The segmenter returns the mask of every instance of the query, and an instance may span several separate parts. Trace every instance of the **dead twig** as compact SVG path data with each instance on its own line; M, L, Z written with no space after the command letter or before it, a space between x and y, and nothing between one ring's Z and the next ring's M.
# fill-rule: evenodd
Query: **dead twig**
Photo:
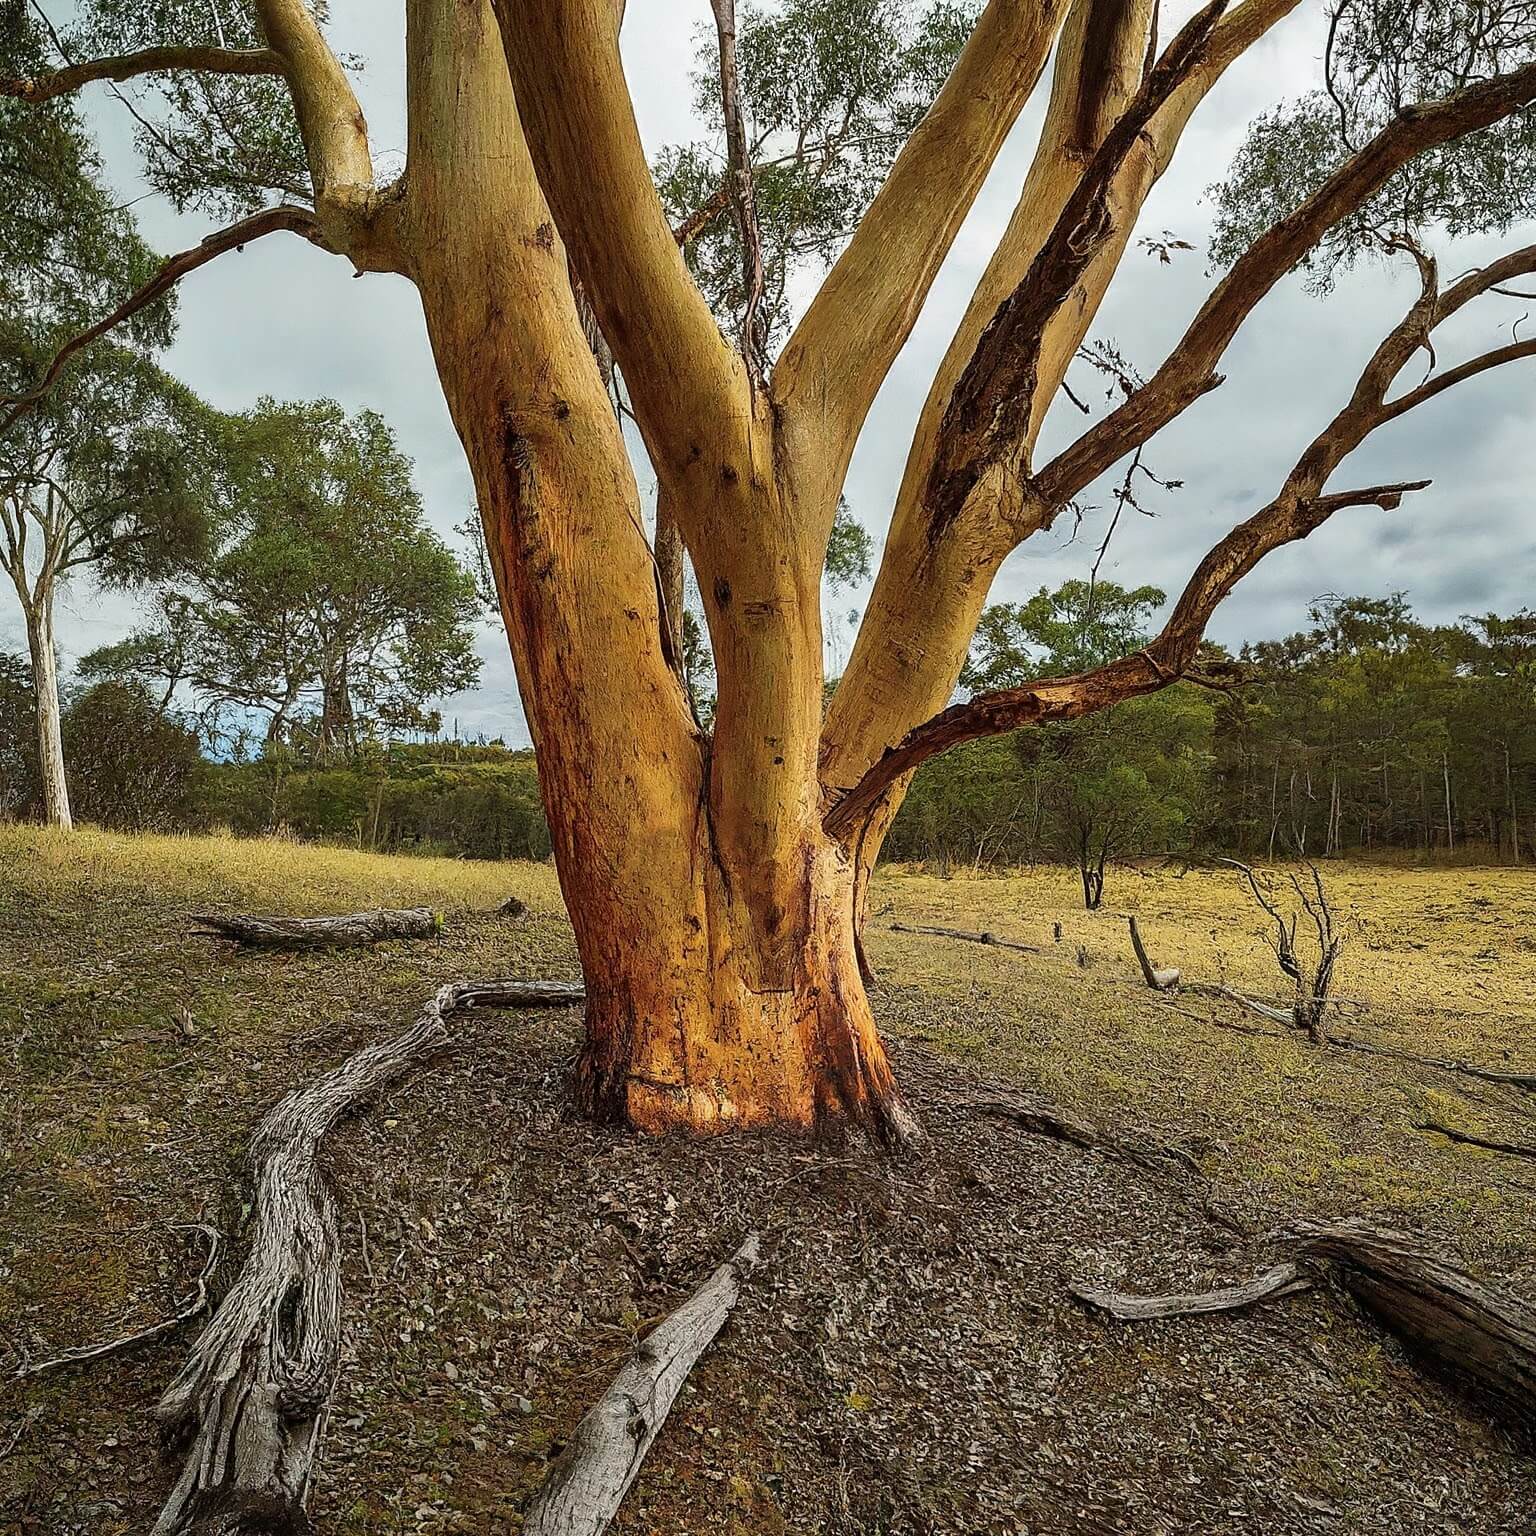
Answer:
M988 931L977 931L957 929L932 925L909 925L894 921L890 926L891 931L904 933L946 937L1019 952L1035 954L1042 952L1038 947L1003 938Z
M122 1353L170 1333L205 1309L209 1301L209 1282L219 1262L221 1240L217 1230L205 1224L193 1223L177 1229L202 1234L208 1245L204 1263L192 1292L169 1317L138 1331L97 1344L72 1348L48 1359L24 1364L14 1372L15 1378L33 1377L69 1366L93 1361Z

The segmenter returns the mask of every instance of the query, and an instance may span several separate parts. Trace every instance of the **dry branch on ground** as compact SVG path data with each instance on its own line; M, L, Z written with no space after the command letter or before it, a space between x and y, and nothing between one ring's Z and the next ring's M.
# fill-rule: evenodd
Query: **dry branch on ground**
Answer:
M638 1472L690 1370L726 1322L739 1297L741 1284L759 1262L758 1237L750 1233L733 1258L718 1267L690 1299L648 1334L595 1406L587 1413L552 1468L524 1517L523 1536L598 1536L608 1526Z
M1444 1373L1488 1399L1515 1430L1528 1434L1536 1423L1536 1308L1494 1289L1411 1235L1372 1229L1360 1221L1300 1222L1269 1240L1291 1257L1246 1282L1197 1294L1145 1296L1073 1285L1073 1295L1120 1321L1137 1321L1237 1310L1306 1289L1309 1270L1331 1272L1368 1313Z

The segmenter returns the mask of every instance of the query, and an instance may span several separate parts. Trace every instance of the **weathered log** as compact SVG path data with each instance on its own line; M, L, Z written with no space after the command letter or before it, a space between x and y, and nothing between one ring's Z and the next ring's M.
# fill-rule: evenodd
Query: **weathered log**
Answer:
M691 1368L719 1332L739 1298L741 1281L758 1263L758 1238L752 1233L731 1260L717 1268L693 1296L646 1337L596 1405L587 1413L545 1478L524 1519L523 1536L597 1536L607 1528L639 1470Z
M156 1409L169 1443L186 1449L183 1469L155 1527L155 1536L248 1536L305 1529L304 1504L319 1435L337 1370L342 1298L334 1205L316 1162L322 1140L338 1124L449 1043L448 1020L473 1008L563 1006L582 1001L582 988L572 983L506 980L452 983L439 989L412 1026L390 1039L365 1047L307 1086L290 1092L261 1120L247 1155L254 1191L250 1251L246 1263Z
M1277 1264L1248 1281L1199 1293L1143 1296L1075 1285L1069 1287L1073 1295L1087 1304L1121 1321L1140 1321L1242 1310L1263 1301L1307 1290L1315 1283L1296 1263L1285 1262Z
M1482 1391L1514 1427L1529 1435L1536 1429L1536 1307L1486 1286L1467 1271L1406 1234L1372 1230L1357 1222L1309 1223L1296 1224L1281 1237L1301 1259L1332 1263L1344 1285L1369 1313L1445 1373Z
M1041 953L1038 947L1003 938L988 931L973 931L930 925L908 925L894 921L890 926L892 931L905 933L946 937L1026 953Z
M249 947L288 949L313 949L367 945L390 940L432 938L440 931L440 919L427 907L387 909L339 915L306 918L249 914L195 914L193 921L204 925L201 935L227 938Z
M1536 1425L1536 1307L1490 1289L1464 1269L1406 1234L1371 1229L1358 1222L1303 1222L1274 1235L1269 1241L1289 1257L1243 1284L1194 1295L1135 1296L1073 1286L1073 1294L1120 1320L1131 1321L1233 1310L1304 1290L1310 1275L1329 1269L1368 1313L1446 1376L1484 1396L1501 1418L1528 1436Z

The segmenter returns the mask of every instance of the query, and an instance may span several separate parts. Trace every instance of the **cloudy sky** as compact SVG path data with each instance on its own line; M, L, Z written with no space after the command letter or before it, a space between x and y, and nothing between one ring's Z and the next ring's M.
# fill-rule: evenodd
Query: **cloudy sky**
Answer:
M1434 477L1435 485L1391 515L1370 509L1341 514L1308 542L1273 554L1222 608L1211 635L1229 644L1297 629L1310 599L1327 591L1378 594L1404 589L1427 620L1448 620L1471 610L1511 611L1528 603L1536 553L1536 366L1516 367L1468 383L1375 437L1335 484ZM383 413L409 454L432 522L447 536L473 503L469 477L433 371L415 291L400 277L351 277L346 263L279 235L211 264L184 283L170 368L220 408L246 408L260 395L330 397ZM1162 476L1185 481L1180 491L1146 497L1157 519L1126 515L1101 574L1129 585L1151 582L1175 593L1210 542L1270 496L1301 446L1344 400L1365 357L1413 295L1409 275L1377 264L1351 271L1325 299L1287 282L1257 309L1222 364L1229 381L1158 438L1148 460ZM1170 229L1197 247L1166 265L1137 250L1128 256L1094 329L1148 372L1179 334L1210 285L1203 252L1211 216L1203 190L1224 173L1252 115L1315 84L1324 34L1321 0L1310 0L1235 66L1201 109L1142 219L1148 233ZM1015 200L1039 123L1038 104L1027 112L994 169L872 414L852 466L847 495L856 514L882 541L910 433L935 365ZM709 19L708 0L630 0L623 44L642 131L650 148L694 136L687 79L697 29ZM381 172L398 170L404 138L401 6L373 0L331 0L333 43L367 62L358 84ZM1065 530L1018 550L999 575L993 600L1014 599L1088 571L1108 513L1107 493L1072 542ZM445 702L445 721L463 731L527 740L503 635L486 625L482 686ZM65 663L131 628L132 604L78 584L64 597L58 621ZM100 86L87 101L117 190L132 196L138 187L127 111ZM137 205L146 237L167 250L191 244L207 227L148 198ZM1493 297L1468 322L1459 338L1469 350L1498 344L1525 306ZM1531 228L1494 241L1439 242L1442 271L1454 275L1500 249L1536 238ZM18 614L0 610L0 645L23 646ZM1059 405L1046 431L1057 442L1082 419ZM1165 34L1194 11L1193 0L1163 5ZM862 606L862 592L834 607Z

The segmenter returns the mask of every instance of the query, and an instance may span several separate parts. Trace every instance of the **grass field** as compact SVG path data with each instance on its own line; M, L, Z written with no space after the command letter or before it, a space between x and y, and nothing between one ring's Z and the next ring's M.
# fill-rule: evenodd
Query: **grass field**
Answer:
M4 826L0 851L0 1363L108 1335L160 1314L185 1280L188 1253L171 1223L214 1216L229 1231L240 1222L238 1161L256 1116L281 1092L407 1019L428 991L454 975L579 974L551 868L405 859L270 841L48 833ZM1533 1143L1528 1095L1428 1066L1307 1044L1211 997L1157 998L1139 982L1123 914L1134 911L1156 962L1257 995L1278 992L1280 978L1260 937L1263 921L1230 872L1112 871L1104 911L1083 913L1070 871L946 880L895 868L877 878L867 947L880 976L876 1009L891 1037L940 1052L960 1072L1018 1081L1113 1123L1142 1125L1195 1156L1223 1201L1259 1231L1297 1215L1357 1214L1427 1232L1518 1291L1536 1292L1536 1162L1462 1146L1419 1126L1431 1121L1509 1143ZM1370 1043L1500 1068L1536 1069L1536 875L1503 869L1433 871L1329 866L1325 876L1348 937L1337 990L1348 1002L1340 1031ZM99 1392L68 1375L0 1388L0 1449L21 1428L0 1466L0 1529L103 1533L132 1530L153 1502L145 1412L175 1361L169 1346L142 1372L125 1367ZM444 1110L453 1126L385 1105L338 1153L345 1177L436 1233L457 1165L504 1163L499 1128L469 1101ZM254 958L188 935L188 915L202 909L316 911L426 903L445 914L442 941L349 954ZM349 1532L481 1529L426 1519L412 1502L442 1428L442 1404L399 1366L381 1385L395 1429L358 1478L394 1488L383 1505L347 1494L324 1528ZM348 1283L369 1292L379 1337L412 1337L390 1310L413 1282L374 1258L365 1226ZM892 921L988 930L1039 947L1030 955L891 930ZM530 905L529 920L513 925L493 910L513 893ZM468 1058L443 1080L474 1095L477 1066ZM426 1265L424 1285L446 1283L431 1255L408 1261L404 1235L398 1264ZM743 1516L730 1529L753 1533L801 1528ZM1345 1375L1365 1382L1375 1369L1364 1344ZM496 1465L501 1497L528 1474ZM1317 1485L1345 1488L1348 1456ZM1347 1529L1418 1530L1385 1518Z

